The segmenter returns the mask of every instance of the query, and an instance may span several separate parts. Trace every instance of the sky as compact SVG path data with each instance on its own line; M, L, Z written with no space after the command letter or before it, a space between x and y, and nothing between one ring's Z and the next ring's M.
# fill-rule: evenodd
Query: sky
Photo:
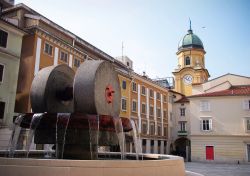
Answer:
M122 56L122 42L124 46L123 53L133 61L135 72L141 74L144 70L149 77L154 78L170 77L177 66L177 58L176 54L179 42L187 32L189 28L189 18L191 19L193 32L201 38L206 52L205 59L205 65L211 75L210 79L229 73L241 75L250 77L250 0L146 0L75 0L71 1L53 0L16 0L15 3L23 3L59 25L72 32L113 57Z

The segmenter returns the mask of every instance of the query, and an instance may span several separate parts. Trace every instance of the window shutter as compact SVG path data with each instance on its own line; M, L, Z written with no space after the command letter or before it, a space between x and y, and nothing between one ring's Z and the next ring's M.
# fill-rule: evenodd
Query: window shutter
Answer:
M207 102L207 111L210 111L210 102Z
M212 130L212 119L209 119L209 130Z
M248 110L248 106L249 100L244 100L243 103L243 108L244 110Z
M203 131L203 120L200 120L200 130Z

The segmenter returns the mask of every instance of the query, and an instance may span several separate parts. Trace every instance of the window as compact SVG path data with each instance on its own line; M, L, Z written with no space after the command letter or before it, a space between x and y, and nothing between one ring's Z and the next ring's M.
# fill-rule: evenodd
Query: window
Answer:
M0 83L3 82L4 74L4 65L0 64Z
M4 117L5 106L5 102L0 101L0 119L3 119Z
M146 89L143 85L142 87L142 91L141 94L144 95L146 95Z
M164 136L167 136L167 127L164 127Z
M160 100L160 93L158 91L156 95L157 100Z
M142 132L143 134L147 134L147 124L146 123L142 123Z
M250 118L247 118L246 121L246 131L249 132L250 132Z
M143 102L142 104L142 113L145 114L146 112L146 106Z
M137 90L137 86L135 82L132 82L132 91L136 92Z
M137 107L137 103L134 99L132 102L132 112L136 112Z
M60 55L60 59L65 62L68 62L68 54L65 52L61 51Z
M163 95L163 101L166 102L167 102L167 96L165 95Z
M185 65L190 65L190 57L188 55L185 59Z
M126 89L126 81L124 79L122 82L122 88L125 89Z
M157 108L157 117L160 118L161 116L161 109L159 108Z
M154 110L152 104L150 107L150 116L153 116L154 114Z
M167 111L165 109L163 112L163 118L167 118Z
M150 98L153 98L153 91L154 90L150 89Z
M78 67L77 68L79 67L81 63L80 59L74 58L74 67Z
M202 119L201 122L201 130L204 131L211 131L212 129L212 119Z
M162 135L161 126L158 126L157 130L158 132L158 136L161 136Z
M243 109L246 110L250 110L250 100L244 100L243 103Z
M200 111L210 111L210 105L209 101L201 101L200 104Z
M184 121L180 121L179 124L179 130L182 131L186 131L186 122Z
M121 103L122 107L122 111L126 111L126 98L122 98L122 105Z
M7 47L7 43L8 33L0 29L0 47L2 47L6 48Z
M51 45L47 43L45 43L44 50L45 53L51 56L52 56L52 52L53 48L52 45Z
M180 116L185 116L185 108L180 108Z
M150 126L150 135L154 135L155 133L155 127L154 123L151 123Z

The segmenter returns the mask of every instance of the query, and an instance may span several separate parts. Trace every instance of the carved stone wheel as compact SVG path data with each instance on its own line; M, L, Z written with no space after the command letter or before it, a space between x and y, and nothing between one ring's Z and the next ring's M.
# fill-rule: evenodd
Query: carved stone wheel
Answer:
M73 94L72 90L74 77L74 72L69 66L65 65L59 65L55 66L51 66L44 68L38 72L34 79L32 83L30 96L31 102L32 111L36 113L49 112L47 113L73 112L74 110Z
M73 88L74 99L75 105L74 103L75 112L94 114L108 115L115 116L119 116L121 103L121 93L119 81L117 72L115 71L114 66L110 63L105 61L101 61L87 60L81 64L77 71L75 76Z

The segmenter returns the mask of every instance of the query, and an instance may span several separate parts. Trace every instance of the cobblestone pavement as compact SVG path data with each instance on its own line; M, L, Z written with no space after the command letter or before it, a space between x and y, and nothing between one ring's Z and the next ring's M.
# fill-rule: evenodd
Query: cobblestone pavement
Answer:
M186 170L189 171L199 173L204 175L205 176L250 176L250 164L239 164L241 165L235 164L218 164L212 163L214 164L208 163L201 163L191 162L187 162L186 164L185 162Z

